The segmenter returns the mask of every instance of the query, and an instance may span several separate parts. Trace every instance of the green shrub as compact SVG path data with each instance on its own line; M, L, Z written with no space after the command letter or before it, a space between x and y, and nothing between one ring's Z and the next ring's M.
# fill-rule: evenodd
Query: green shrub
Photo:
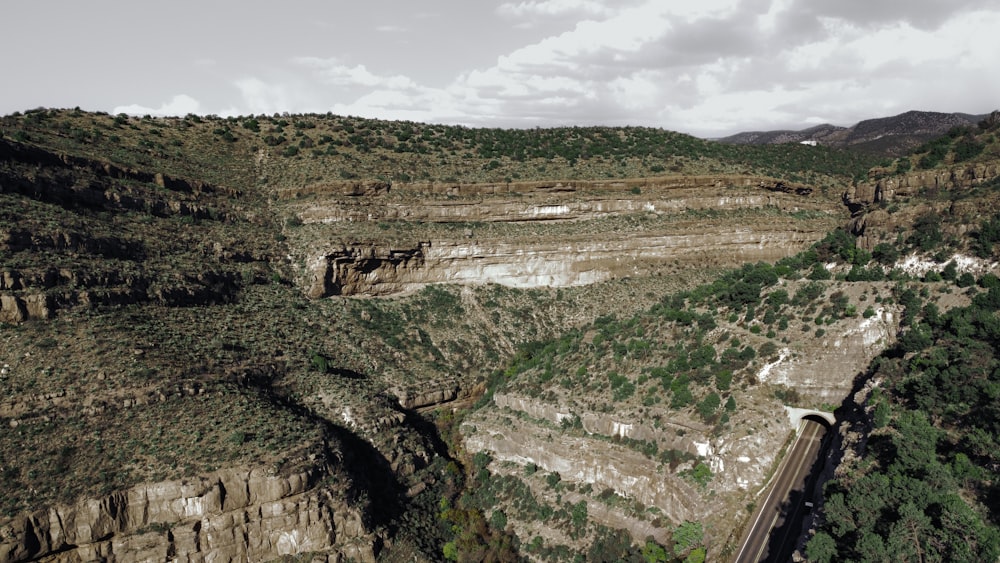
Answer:
M960 162L972 159L982 153L986 145L980 142L973 137L966 137L955 144L954 149L954 162Z
M692 469L681 472L681 476L694 482L703 488L712 480L713 474L709 466L702 462L698 462Z
M561 475L557 472L552 472L545 476L546 483L549 488L555 488L557 484L561 481Z
M727 370L723 370L715 374L715 380L716 388L720 391L725 391L729 389L732 381L733 375L731 371Z
M721 399L717 393L712 392L697 404L697 409L701 417L707 423L711 422L717 410L721 404Z
M822 264L815 264L810 271L807 277L810 280L828 280L832 278L831 272L825 268Z
M913 232L905 241L912 246L923 251L929 251L943 241L943 236L940 230L940 217L935 213L927 213L920 216L914 221Z
M312 368L316 371L323 373L327 373L329 370L329 360L323 355L318 352L313 352L310 359Z

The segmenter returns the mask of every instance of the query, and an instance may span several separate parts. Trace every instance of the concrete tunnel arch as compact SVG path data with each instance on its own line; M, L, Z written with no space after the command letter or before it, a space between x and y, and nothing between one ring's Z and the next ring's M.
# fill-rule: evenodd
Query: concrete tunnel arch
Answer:
M835 415L830 412L821 411L816 409L807 409L785 406L787 416L792 427L798 429L805 418L823 424L828 430L836 425L837 421Z

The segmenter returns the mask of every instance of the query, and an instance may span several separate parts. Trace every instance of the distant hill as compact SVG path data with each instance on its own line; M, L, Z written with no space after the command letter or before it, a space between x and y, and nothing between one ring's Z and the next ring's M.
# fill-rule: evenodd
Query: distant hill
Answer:
M800 130L787 130L743 132L717 140L729 144L769 144L798 143L813 141L820 145L835 147L847 147L888 156L899 156L956 126L974 125L986 116L961 113L947 113L916 111L910 111L895 116L865 120L850 127L823 124Z
M807 129L797 130L784 130L743 132L717 140L720 142L730 144L772 144L795 143L814 140L823 144L832 144L825 141L848 129L847 128L830 124L821 124Z

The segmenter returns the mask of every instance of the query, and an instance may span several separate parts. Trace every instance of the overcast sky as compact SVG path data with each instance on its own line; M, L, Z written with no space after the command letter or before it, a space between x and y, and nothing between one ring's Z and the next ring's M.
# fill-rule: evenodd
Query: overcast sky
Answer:
M601 124L655 126L709 137L756 129L801 128L825 122L844 125L912 110L983 113L1000 108L1000 3L990 0L401 0L336 1L174 0L167 2L132 0L34 0L3 3L0 58L0 114L42 106L160 115L208 114L231 115L312 112L476 126L515 127Z

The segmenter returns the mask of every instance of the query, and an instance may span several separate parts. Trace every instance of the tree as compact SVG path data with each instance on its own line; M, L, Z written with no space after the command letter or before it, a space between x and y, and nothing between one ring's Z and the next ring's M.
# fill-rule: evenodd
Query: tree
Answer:
M881 536L873 532L869 532L862 535L855 549L858 553L863 561L869 561L873 562L890 560L883 540Z
M927 213L920 216L914 221L913 232L906 241L910 245L923 251L930 251L943 241L943 236L940 230L940 217L935 213Z
M836 560L837 554L837 548L835 540L829 535L824 532L817 532L809 541L806 547L806 552L809 560L819 563L829 563Z
M507 526L507 517L504 511L500 510L494 510L490 518L490 526L494 529L500 531L504 530Z
M722 296L722 300L733 308L741 308L746 305L751 303L756 304L760 298L761 285L756 283L749 283L740 279L728 287Z
M733 376L732 371L728 370L724 370L715 374L715 378L716 388L720 391L725 391L729 389L732 381Z
M828 280L832 278L832 274L821 264L814 264L810 272L807 276L808 279L813 280Z
M945 266L941 273L941 277L945 280L952 281L956 280L957 276L957 266L954 260L950 260Z
M675 556L682 556L701 544L703 540L703 528L700 522L685 521L674 530L673 537L674 542L673 551Z
M586 500L582 500L575 504L574 503L571 513L571 517L574 527L581 530L586 524L588 513L588 508Z
M886 243L880 243L874 247L872 255L875 260L881 264L888 266L892 266L898 261L900 254L894 245Z
M702 418L707 422L712 418L721 404L721 400L718 394L713 391L697 404L697 409Z
M666 551L663 547L651 540L647 540L641 552L643 559L648 563L666 563L668 560L668 556Z

